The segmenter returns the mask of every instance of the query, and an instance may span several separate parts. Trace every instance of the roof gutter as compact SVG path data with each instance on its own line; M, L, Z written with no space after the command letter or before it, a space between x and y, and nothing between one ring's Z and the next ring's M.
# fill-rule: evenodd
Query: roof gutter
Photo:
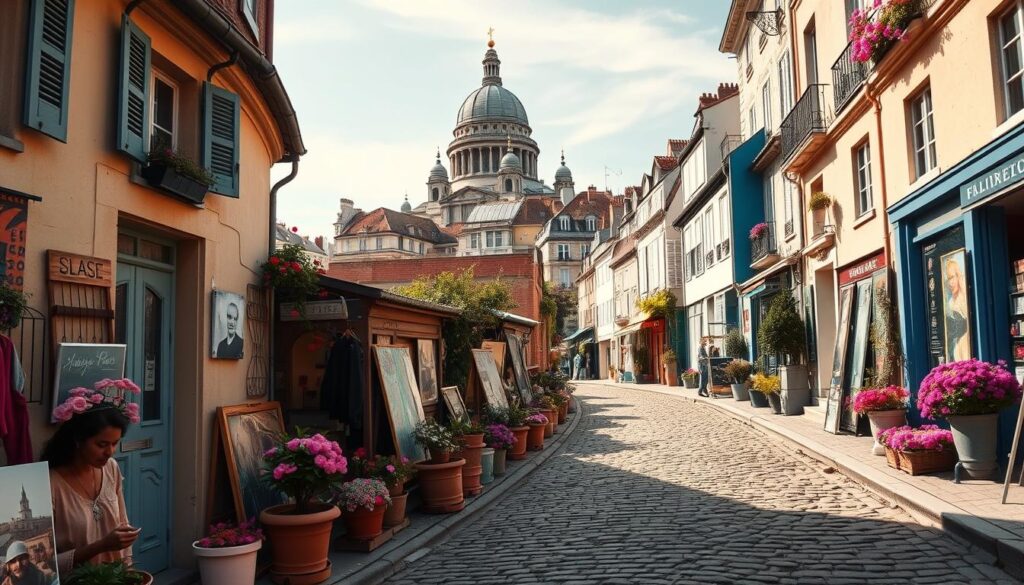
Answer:
M285 153L278 162L291 161L307 152L302 139L296 113L275 66L222 15L204 0L177 0L174 4L190 18L196 22L214 38L220 41L232 52L237 52L242 63L264 98L279 128L284 145Z

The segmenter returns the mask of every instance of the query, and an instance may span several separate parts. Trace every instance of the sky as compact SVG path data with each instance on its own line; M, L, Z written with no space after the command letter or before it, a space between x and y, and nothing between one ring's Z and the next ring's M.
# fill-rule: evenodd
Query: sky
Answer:
M726 0L523 0L512 2L433 0L292 0L276 2L273 58L296 110L308 153L300 160L298 177L279 192L278 219L307 236L332 235L340 198L350 198L366 212L381 206L399 209L406 192L413 207L426 200L426 181L438 147L447 168L446 149L451 140L458 110L466 96L480 86L488 29L493 27L504 87L516 94L526 109L535 140L540 147L539 176L552 185L563 147L578 192L591 185L621 193L625 186L639 184L656 155L664 155L668 138L689 138L700 93L716 91L720 82L736 82L736 62L717 50L730 1ZM274 182L288 174L291 165L279 164L271 172Z

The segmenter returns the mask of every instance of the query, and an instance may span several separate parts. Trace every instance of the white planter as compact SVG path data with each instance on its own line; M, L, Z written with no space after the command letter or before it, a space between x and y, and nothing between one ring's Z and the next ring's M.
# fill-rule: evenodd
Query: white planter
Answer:
M255 582L257 551L262 547L262 541L258 541L245 545L232 547L206 548L198 546L197 541L193 543L193 552L197 559L202 583L206 585L226 584L239 585L251 585Z
M906 410L902 409L895 410L875 411L868 411L867 413L874 442L872 448L872 453L877 456L885 456L885 447L879 442L878 438L880 433L891 428L906 425Z

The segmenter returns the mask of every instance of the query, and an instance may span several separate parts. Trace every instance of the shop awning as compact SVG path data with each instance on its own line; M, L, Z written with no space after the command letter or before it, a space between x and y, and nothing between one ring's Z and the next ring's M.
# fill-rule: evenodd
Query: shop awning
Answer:
M613 335L617 336L622 335L633 333L639 330L642 326L644 322L638 322L623 328L619 330L615 331Z
M572 342L578 338L585 337L592 337L593 327L588 327L583 329L578 330L569 336L564 339L565 342Z

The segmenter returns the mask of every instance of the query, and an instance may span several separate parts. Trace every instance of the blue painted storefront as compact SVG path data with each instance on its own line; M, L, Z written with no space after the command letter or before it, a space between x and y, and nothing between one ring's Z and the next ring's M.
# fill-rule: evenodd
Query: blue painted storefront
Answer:
M1012 364L1010 326L1011 257L1009 253L1007 221L1004 205L1010 203L1024 210L1024 174L1014 172L1024 151L1024 125L1018 125L890 207L888 213L893 229L902 342L906 358L906 383L912 394L911 421L921 423L916 406L916 394L921 381L931 369L930 348L934 346L934 336L929 335L929 292L923 248L958 229L962 230L965 251L970 333L971 356L990 362L1005 360ZM1003 411L999 419L1000 452L1004 458L1012 441L1017 408Z

